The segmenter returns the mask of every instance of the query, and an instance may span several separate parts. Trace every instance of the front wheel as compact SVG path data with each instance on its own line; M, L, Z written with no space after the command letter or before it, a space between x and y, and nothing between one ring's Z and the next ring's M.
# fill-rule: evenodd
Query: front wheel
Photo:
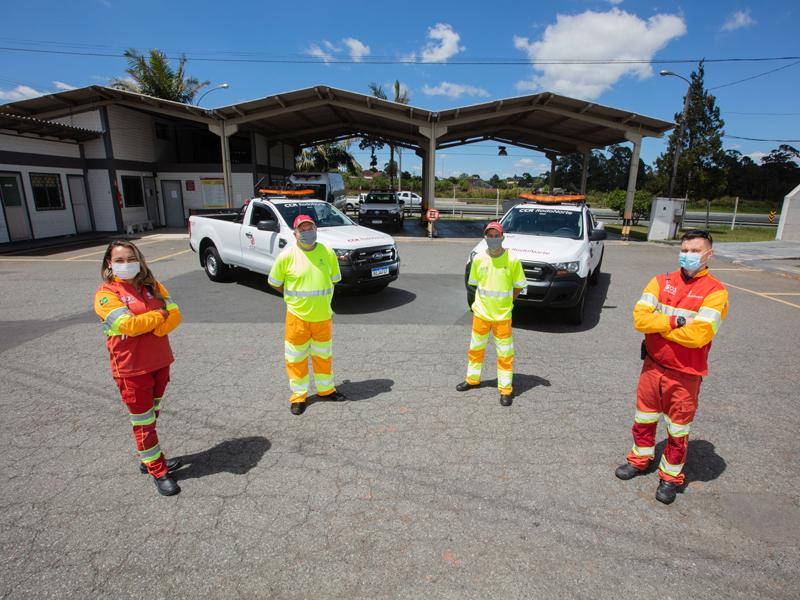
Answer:
M214 246L210 246L205 250L203 263L205 271L210 280L217 282L222 282L226 281L230 273L230 267L222 261L217 250Z
M573 325L581 325L583 321L584 315L585 303L587 292L585 286L581 293L578 303L574 306L566 309L564 314L566 322Z
M599 276L600 276L603 257L601 254L601 258L597 265L595 269L592 273L589 280L589 285L593 286L597 285L599 281Z

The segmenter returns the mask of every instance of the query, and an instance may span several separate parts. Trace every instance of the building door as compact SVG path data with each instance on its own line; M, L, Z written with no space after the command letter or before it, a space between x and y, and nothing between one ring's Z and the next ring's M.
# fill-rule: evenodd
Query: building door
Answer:
M162 223L159 217L158 200L156 192L155 179L152 177L142 177L143 188L148 219L152 222L154 226L158 226Z
M69 191L75 217L77 233L92 232L92 226L84 179L84 176L68 175L67 179L68 183Z
M181 181L164 180L161 182L162 188L162 196L164 200L165 219L167 227L182 228L186 226L182 196Z
M32 235L26 207L22 191L21 181L19 175L11 173L0 174L0 200L4 209L6 223L10 241L31 240Z

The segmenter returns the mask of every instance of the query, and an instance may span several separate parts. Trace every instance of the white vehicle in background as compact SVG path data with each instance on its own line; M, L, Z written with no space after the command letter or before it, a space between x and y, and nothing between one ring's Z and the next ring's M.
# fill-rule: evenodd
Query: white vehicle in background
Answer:
M420 210L422 205L422 197L414 192L408 191L397 192L398 199L406 212L410 212Z
M289 177L289 182L298 187L312 190L314 193L313 197L330 203L340 210L345 210L346 206L344 181L341 173L328 173L294 172Z
M580 195L575 201L564 197L529 196L534 199L511 206L501 220L505 235L504 247L515 257L520 259L528 284L514 303L519 306L564 308L566 320L572 324L582 324L588 286L598 284L601 269L606 235L603 223L597 221ZM476 254L486 250L486 243L483 239L471 252L465 274L468 302L471 307L476 289L467 282L472 260Z
M211 281L226 281L234 268L241 268L268 275L279 253L285 247L296 243L292 225L299 214L310 215L318 227L318 240L337 254L342 275L342 282L336 285L374 291L382 289L399 276L400 262L395 242L390 235L360 226L329 203L320 200L276 195L251 199L237 212L215 215L192 215L189 220L190 246L198 254L201 265Z

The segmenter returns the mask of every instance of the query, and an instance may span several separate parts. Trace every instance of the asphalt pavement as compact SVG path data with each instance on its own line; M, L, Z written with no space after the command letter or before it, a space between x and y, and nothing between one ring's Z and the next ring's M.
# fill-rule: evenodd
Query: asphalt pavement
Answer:
M0 256L0 558L0 597L531 598L797 598L800 587L800 474L797 337L800 326L800 281L719 259L712 268L729 287L731 310L715 341L691 435L686 488L669 507L655 501L656 474L621 482L612 473L630 448L640 337L631 326L631 309L651 275L676 267L677 248L657 244L608 241L599 284L591 290L583 326L566 326L557 311L515 311L515 401L510 408L499 406L490 344L481 388L462 394L453 389L465 374L470 322L462 271L474 238L399 238L402 276L378 295L338 294L334 300L334 369L339 389L352 399L345 403L313 402L302 417L291 416L283 360L283 303L260 276L245 273L228 283L210 283L182 235L147 235L140 248L184 312L184 324L170 336L176 359L158 427L163 448L186 464L177 474L183 493L161 498L149 478L138 473L127 416L110 375L101 327L91 308L103 248L96 243Z

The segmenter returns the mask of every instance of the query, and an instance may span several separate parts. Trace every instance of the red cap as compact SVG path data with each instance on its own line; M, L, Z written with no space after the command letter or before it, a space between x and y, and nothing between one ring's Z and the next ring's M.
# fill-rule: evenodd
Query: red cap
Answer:
M503 233L503 229L501 224L500 223L496 221L492 221L486 225L484 229L485 234L488 230L493 229L501 233L502 234Z
M293 229L297 229L300 224L304 222L310 222L316 226L314 220L308 215L304 214L300 214L294 219Z

